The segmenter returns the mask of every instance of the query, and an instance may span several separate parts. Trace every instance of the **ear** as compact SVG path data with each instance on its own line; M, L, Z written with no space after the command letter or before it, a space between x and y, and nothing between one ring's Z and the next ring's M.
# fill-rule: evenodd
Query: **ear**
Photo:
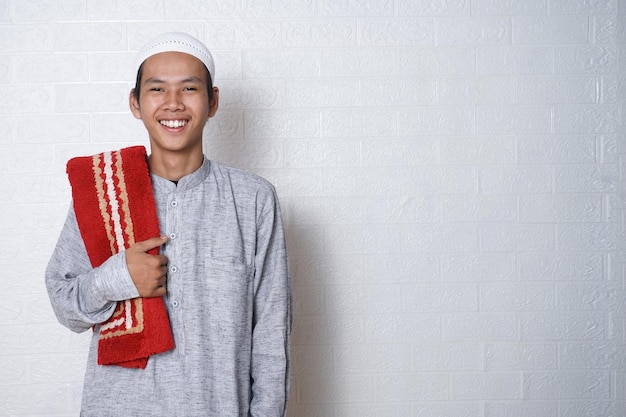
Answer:
M129 99L129 105L131 112L135 118L140 119L142 118L139 103L135 96L134 92L134 88L130 90Z
M210 104L209 109L209 118L213 117L216 113L218 109L219 105L219 90L217 87L213 87L213 99Z

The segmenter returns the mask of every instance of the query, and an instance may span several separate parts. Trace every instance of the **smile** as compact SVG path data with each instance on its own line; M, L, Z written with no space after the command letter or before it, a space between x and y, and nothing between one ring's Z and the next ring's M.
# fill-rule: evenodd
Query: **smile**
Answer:
M188 121L186 120L161 120L159 123L164 126L168 127L169 128L178 128L182 127L186 125Z

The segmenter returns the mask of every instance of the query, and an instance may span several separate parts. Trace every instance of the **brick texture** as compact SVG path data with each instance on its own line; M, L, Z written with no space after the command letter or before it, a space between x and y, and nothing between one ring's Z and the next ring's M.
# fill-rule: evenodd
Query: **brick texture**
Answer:
M128 92L134 81L134 54L144 41L163 30L184 30L203 39L215 53L221 109L207 125L205 147L209 157L261 174L276 185L284 210L295 298L292 383L289 417L567 417L626 416L626 290L626 2L622 0L341 0L246 0L34 1L0 0L0 121L4 127L0 157L0 267L3 281L0 303L0 416L78 416L89 332L75 335L57 323L44 290L43 273L68 209L70 193L63 166L70 157L148 142L142 125L128 113Z

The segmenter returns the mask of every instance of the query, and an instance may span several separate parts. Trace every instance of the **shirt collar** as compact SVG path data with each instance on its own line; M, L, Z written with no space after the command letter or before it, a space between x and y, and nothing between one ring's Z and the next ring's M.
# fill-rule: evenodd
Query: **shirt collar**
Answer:
M204 155L202 165L195 171L181 178L176 185L171 181L155 174L151 173L152 184L155 191L167 193L177 191L185 191L195 187L204 181L210 172L210 162Z

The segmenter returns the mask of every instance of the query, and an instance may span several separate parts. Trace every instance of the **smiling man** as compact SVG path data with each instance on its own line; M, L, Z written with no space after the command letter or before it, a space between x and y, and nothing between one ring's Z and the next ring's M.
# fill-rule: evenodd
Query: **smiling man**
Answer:
M213 84L215 70L212 55L200 41L184 33L165 33L148 42L138 54L137 82L129 97L131 113L144 124L150 140L150 154L147 162L160 235L139 241L114 254L96 267L92 266L84 229L78 226L76 200L71 208L46 272L46 283L53 308L61 324L77 332L94 329L85 378L81 416L285 416L289 386L289 342L291 323L291 291L280 208L273 186L258 176L206 159L202 145L203 129L208 119L217 113L220 92ZM119 317L117 308L130 300L152 300L161 296L174 345L136 365L104 364L99 347L112 319ZM129 332L129 326L119 332Z

